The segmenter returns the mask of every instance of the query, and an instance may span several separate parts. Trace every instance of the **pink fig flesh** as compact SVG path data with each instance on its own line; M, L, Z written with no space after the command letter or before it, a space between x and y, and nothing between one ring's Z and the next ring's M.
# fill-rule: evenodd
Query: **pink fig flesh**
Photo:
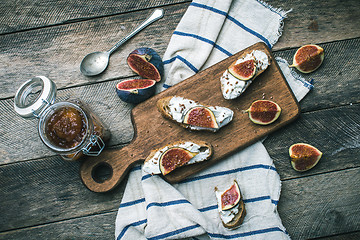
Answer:
M238 185L236 181L234 181L234 184L228 189L224 192L222 193L221 198L221 209L223 210L227 210L232 208L236 206L239 202L241 198L240 190Z
M177 168L182 166L189 162L196 154L193 153L183 148L178 147L174 147L165 151L160 158L160 170L163 175L165 175L171 172Z
M272 101L268 100L258 100L254 102L253 102L250 107L247 111L249 113L249 117L251 121L255 123L255 124L266 125L273 123L280 116L281 110L280 106L276 103Z
M145 79L133 79L131 80L126 80L121 82L117 84L117 88L119 89L126 90L138 89L142 89L153 86L156 83L155 80Z
M306 73L310 73L316 70L322 63L324 59L324 49L316 45L312 44L313 45L305 45L299 48L296 52L293 59L293 64L289 67L295 67L301 72Z
M130 80L125 80L121 82L116 85L116 91L121 100L122 100L129 103L136 104L146 100L155 94L155 86L156 82L155 80L147 79L128 79Z
M218 127L218 123L217 125L216 119L213 112L209 109L205 107L194 107L189 110L186 114L184 118L184 123L187 124L200 127L209 128L213 128L217 129Z
M289 149L289 153L291 160L291 164L293 168L297 171L306 171L314 167L318 162L322 156L322 152L313 146L305 143L296 143L298 144L293 144Z
M143 78L148 79L152 79L158 82L161 80L163 74L164 68L163 63L161 58L156 51L150 48L143 47L135 50L130 53L127 59L127 62L129 66L132 70Z
M236 64L236 61L232 64L230 66L228 69L228 70L230 73L231 74L238 79L243 80L248 80L252 78L255 74L256 70L256 67L255 60L251 59L252 60L249 60Z

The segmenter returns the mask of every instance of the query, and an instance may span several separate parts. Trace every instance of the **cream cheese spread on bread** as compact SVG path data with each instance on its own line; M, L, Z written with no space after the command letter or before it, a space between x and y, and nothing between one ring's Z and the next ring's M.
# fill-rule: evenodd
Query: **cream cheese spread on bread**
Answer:
M160 168L159 163L160 165L160 158L162 154L170 148L173 147L178 147L183 148L191 152L196 154L186 165L192 164L198 162L205 161L203 160L209 159L208 158L210 154L210 149L208 148L204 148L204 147L192 142L188 141L186 141L186 142L169 146L166 146L158 150L153 156L153 157L144 162L143 169L144 171L150 174L161 174Z
M223 96L226 99L234 99L240 96L247 88L252 82L253 79L247 80L246 81L238 79L231 74L226 69L220 79L221 83L221 88ZM254 59L256 64L256 71L262 71L266 69L269 65L269 60L267 54L262 51L258 50L255 50L243 57L244 58L239 58L236 62L236 64L249 60Z
M191 108L199 106L204 106L193 100L186 99L182 97L175 96L170 99L168 106L169 110L169 113L176 122L182 123L184 119L185 115ZM210 109L212 111L215 117L217 123L219 127L220 128L226 125L232 120L233 116L233 112L232 110L225 107L221 107L217 106L213 107L211 106L206 108ZM200 128L196 126L190 126L190 129L195 130L199 130Z

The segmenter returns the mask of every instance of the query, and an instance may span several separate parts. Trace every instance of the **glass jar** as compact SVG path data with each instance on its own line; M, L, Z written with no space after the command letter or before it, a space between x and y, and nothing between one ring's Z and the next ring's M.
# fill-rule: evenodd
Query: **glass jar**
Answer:
M110 131L100 119L84 103L77 99L70 99L66 101L55 103L56 93L57 89L55 83L49 79L43 76L36 76L22 84L15 95L14 104L15 111L24 118L35 117L39 119L38 124L38 132L41 139L44 144L53 151L60 155L65 160L78 160L82 155L97 156L101 153L105 146L105 142L110 139Z

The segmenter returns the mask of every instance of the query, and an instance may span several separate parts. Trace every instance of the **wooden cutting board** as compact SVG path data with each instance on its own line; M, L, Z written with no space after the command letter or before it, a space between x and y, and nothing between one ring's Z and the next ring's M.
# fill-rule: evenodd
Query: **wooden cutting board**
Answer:
M218 162L227 156L246 147L287 124L296 118L300 112L299 105L295 98L271 53L265 44L258 43L202 71L161 93L134 107L132 111L132 118L135 131L135 135L130 144L120 149L104 150L99 157L85 160L80 169L81 180L91 190L95 192L106 192L117 186L135 163L142 162L148 155L150 151L179 140L200 140L208 142L213 146L214 154L210 160L182 167L167 175L165 179L172 183L177 182ZM156 107L157 100L164 97L175 95L198 101L204 105L228 107L234 111L233 121L215 133L209 132L190 131L181 127L175 123L163 118ZM234 100L227 100L223 98L220 86L220 77L230 64L242 55L250 52L253 50L261 50L271 55L271 63L267 70L257 77L245 92L238 98ZM256 125L250 121L247 114L242 111L248 109L252 102L260 99L273 100L281 106L282 112L278 120L267 126ZM101 166L106 166L112 169L112 176L102 182L94 179L93 174Z

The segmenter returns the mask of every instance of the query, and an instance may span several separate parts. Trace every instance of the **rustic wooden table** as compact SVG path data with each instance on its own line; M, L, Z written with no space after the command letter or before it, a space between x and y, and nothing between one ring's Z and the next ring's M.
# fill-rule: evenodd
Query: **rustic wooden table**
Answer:
M110 127L112 134L110 147L120 147L129 143L133 137L130 113L133 106L120 101L115 93L114 86L118 82L135 76L125 63L126 55L135 48L146 46L156 49L162 55L166 48L172 33L191 1L179 0L155 0L97 1L89 0L47 1L3 0L0 9L0 154L0 239L114 239L114 220L126 183L126 179L113 191L102 194L90 192L80 181L78 162L65 162L45 147L37 134L37 120L22 119L13 110L14 94L22 82L37 75L44 75L56 82L59 90L57 100L72 96L79 97L90 105ZM359 58L360 48L360 0L329 0L325 1L307 0L296 0L290 1L274 0L270 2L273 6L293 10L285 21L283 35L272 50L275 56L280 56L291 62L294 53L299 46L310 43L317 43L325 49L326 57L322 66L312 74L303 75L307 80L314 79L315 87L301 103L301 115L296 121L269 136L264 143L273 159L282 181L282 192L278 208L283 223L293 239L323 238L328 239L360 239L360 86L359 82L360 70ZM106 50L142 22L153 9L160 6L165 9L165 16L138 34L112 55L108 70L99 76L91 78L83 76L78 69L83 56L95 50ZM288 155L288 147L295 142L306 142L317 146L324 154L318 165L308 172L298 173L291 168Z

